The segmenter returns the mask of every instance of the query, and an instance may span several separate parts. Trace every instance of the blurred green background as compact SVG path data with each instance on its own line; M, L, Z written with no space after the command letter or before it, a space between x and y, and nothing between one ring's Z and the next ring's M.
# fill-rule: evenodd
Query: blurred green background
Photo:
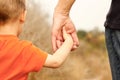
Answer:
M37 72L30 73L29 75L29 79L27 80L112 80L111 77L110 67L109 64L108 55L106 50L104 32L100 31L97 27L90 31L78 30L77 32L79 39L80 43L80 47L76 50L70 53L70 54L65 62L60 68L54 69L48 68L44 68L40 71L36 73ZM21 39L25 39L34 42L32 43L43 50L47 51L47 52L52 54L51 37L51 26L48 22L47 17L48 19L48 14L43 12L33 0L29 0L27 3L27 19L21 35L20 36Z

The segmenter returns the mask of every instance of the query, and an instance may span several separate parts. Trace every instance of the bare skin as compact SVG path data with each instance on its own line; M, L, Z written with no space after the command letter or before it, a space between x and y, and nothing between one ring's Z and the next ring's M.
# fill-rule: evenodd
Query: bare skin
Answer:
M53 51L55 51L62 45L63 41L63 38L62 29L64 26L68 34L70 34L74 42L74 44L72 48L72 50L75 50L79 45L79 41L77 36L75 27L69 15L70 11L70 10L72 6L75 1L76 0L59 0L59 1L55 9L54 13L53 22L52 35L52 39Z

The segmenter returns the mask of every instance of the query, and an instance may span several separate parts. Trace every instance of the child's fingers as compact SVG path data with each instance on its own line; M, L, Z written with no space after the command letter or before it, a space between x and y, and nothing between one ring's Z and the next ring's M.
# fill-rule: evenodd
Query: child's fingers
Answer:
M66 34L66 31L64 26L63 29L63 34Z

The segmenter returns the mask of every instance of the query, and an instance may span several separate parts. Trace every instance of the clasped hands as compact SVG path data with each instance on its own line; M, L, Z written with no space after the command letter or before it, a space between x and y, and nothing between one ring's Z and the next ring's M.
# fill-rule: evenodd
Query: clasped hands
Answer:
M61 46L64 41L63 34L63 27L64 27L67 33L68 34L72 37L73 41L73 46L71 50L72 51L76 49L77 47L78 49L79 44L79 40L78 39L76 30L74 25L72 21L68 15L65 15L57 13L53 15L55 16L53 18L52 33L52 43L53 51L55 51Z

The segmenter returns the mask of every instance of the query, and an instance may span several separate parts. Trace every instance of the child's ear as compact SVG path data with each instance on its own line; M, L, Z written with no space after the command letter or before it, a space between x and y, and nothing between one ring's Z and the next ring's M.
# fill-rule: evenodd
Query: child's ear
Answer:
M20 15L20 22L23 23L25 22L26 16L27 11L23 11Z

